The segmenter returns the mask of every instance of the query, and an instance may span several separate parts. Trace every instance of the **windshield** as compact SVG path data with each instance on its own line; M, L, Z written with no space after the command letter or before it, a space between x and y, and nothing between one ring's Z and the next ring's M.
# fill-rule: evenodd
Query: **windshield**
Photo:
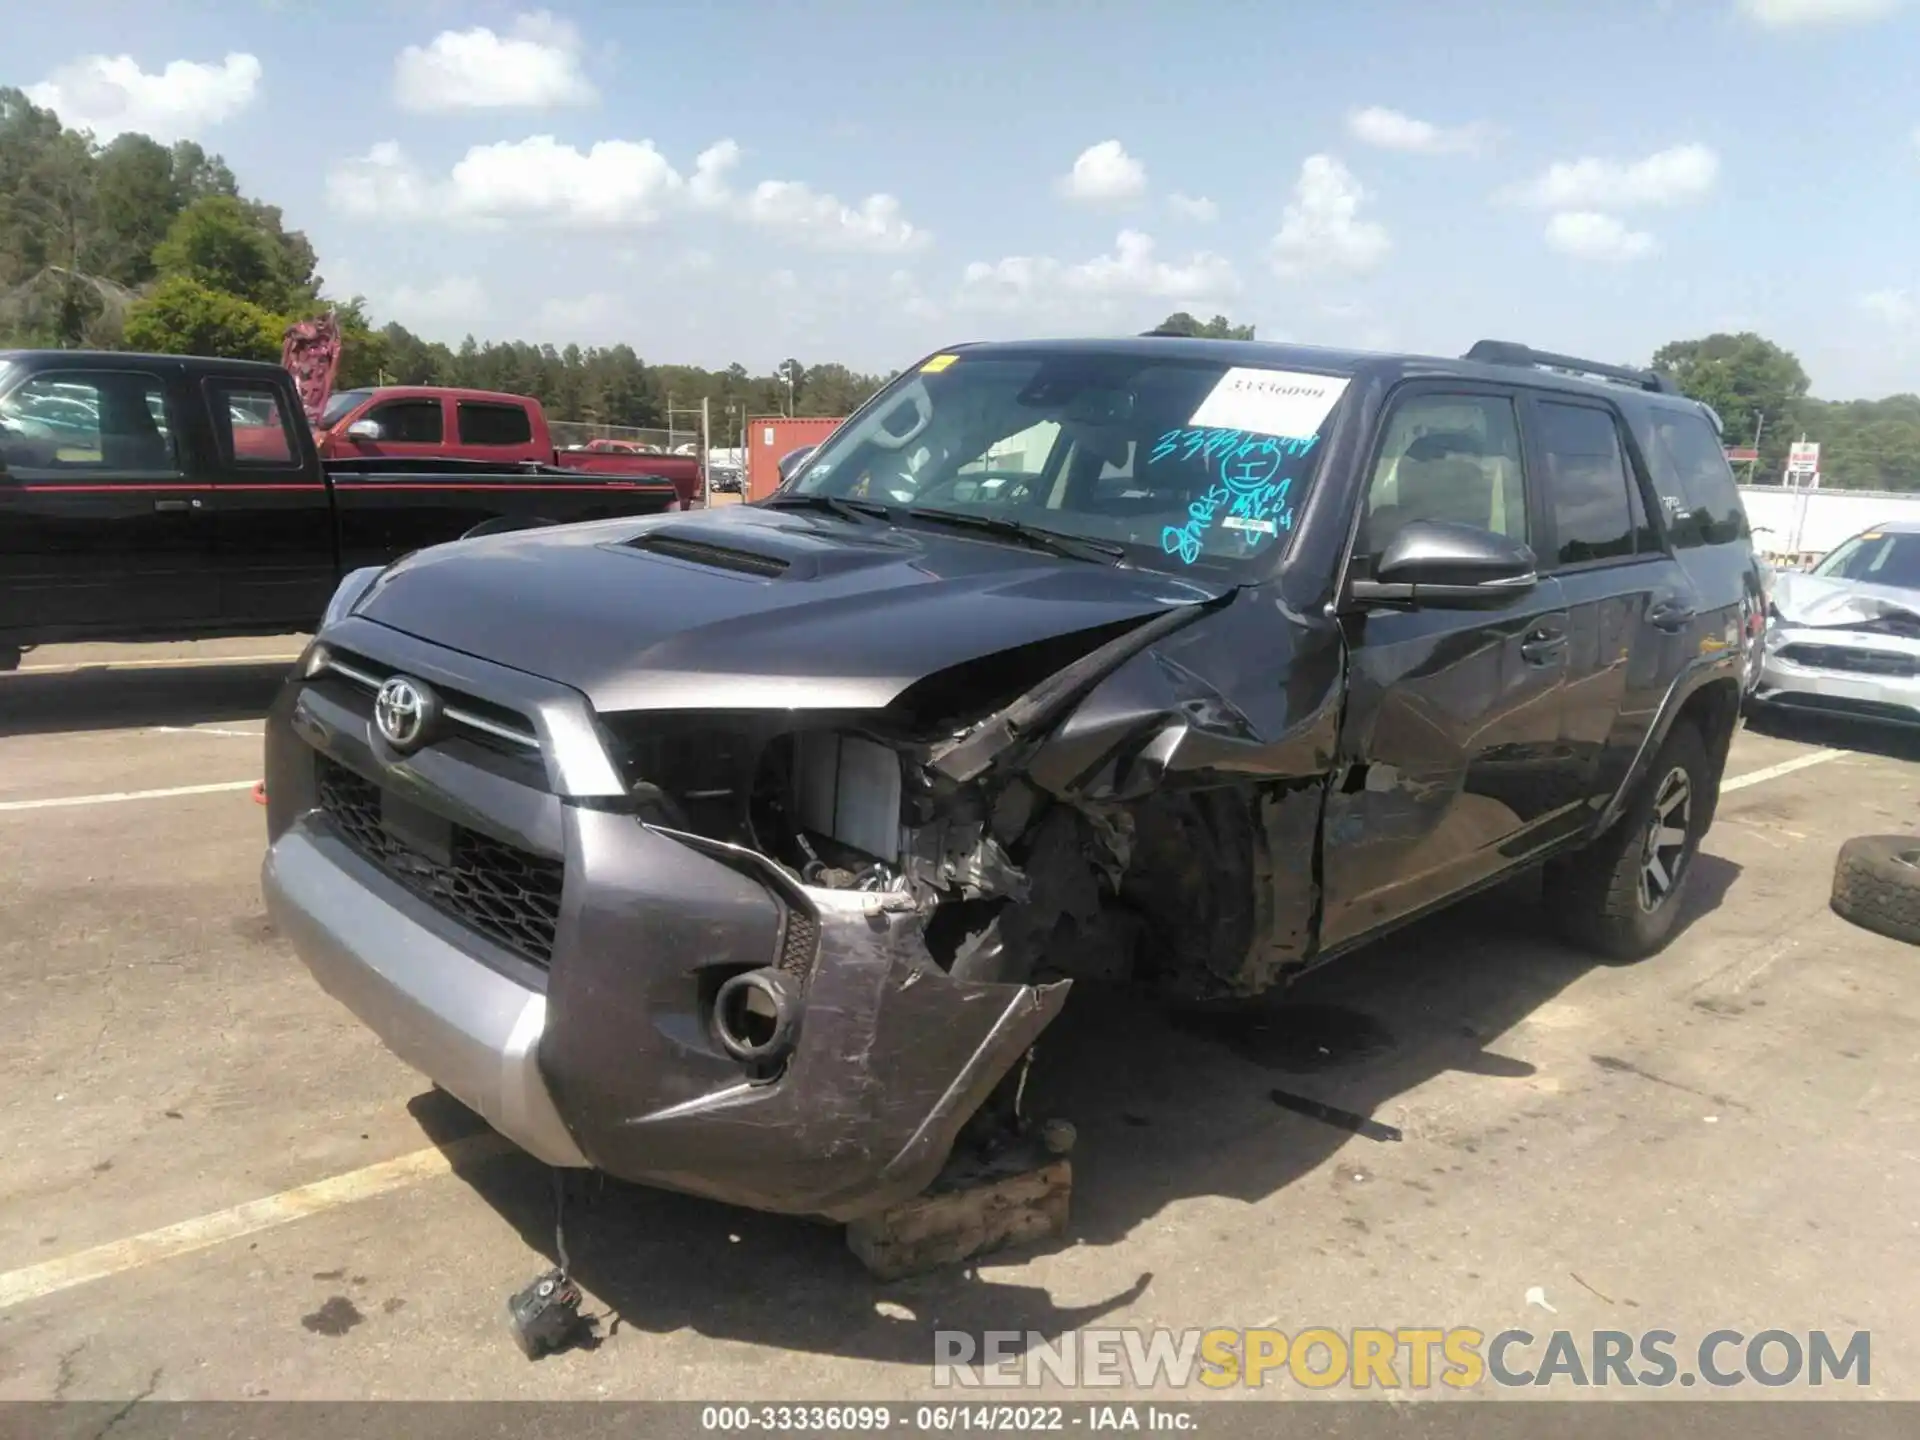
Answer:
M1920 534L1905 533L1867 532L1844 542L1824 558L1811 572L1817 576L1908 589L1920 590Z
M346 414L371 396L371 390L350 390L335 393L328 400L320 415L320 428L328 428L334 425Z
M1284 550L1319 461L1322 436L1348 383L1346 377L1062 348L1058 351L941 355L893 383L875 405L819 448L788 491L895 505L906 524L918 508L1010 521L1124 548L1134 564L1235 570Z

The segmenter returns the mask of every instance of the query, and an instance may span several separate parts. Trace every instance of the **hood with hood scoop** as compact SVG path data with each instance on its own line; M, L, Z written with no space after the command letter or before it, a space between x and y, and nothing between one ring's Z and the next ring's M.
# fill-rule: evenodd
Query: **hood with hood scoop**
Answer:
M571 686L601 711L747 708L862 709L883 707L916 681L963 662L1080 632L1102 631L1217 598L1230 587L1055 555L1007 541L936 527L750 507L730 508L515 532L425 549L389 568L354 609L358 616L428 641Z

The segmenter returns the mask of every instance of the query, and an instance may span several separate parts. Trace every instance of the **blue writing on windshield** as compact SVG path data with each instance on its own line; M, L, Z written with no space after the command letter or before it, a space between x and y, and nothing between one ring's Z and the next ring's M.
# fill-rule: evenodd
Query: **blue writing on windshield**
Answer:
M1287 460L1309 454L1320 438L1290 439L1208 427L1188 427L1165 431L1150 452L1148 464L1176 457L1182 461L1202 459L1219 474L1220 481L1189 506L1186 524L1163 527L1162 550L1191 565L1203 554L1207 534L1218 520L1222 528L1239 532L1249 546L1257 546L1262 538L1293 529L1294 512L1288 496L1292 481L1280 474Z

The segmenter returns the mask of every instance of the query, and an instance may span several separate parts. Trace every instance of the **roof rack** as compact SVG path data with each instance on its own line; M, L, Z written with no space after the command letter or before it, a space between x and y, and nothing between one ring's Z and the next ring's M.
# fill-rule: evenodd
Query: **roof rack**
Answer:
M1680 389L1670 377L1654 370L1612 365L1538 350L1513 342L1480 340L1463 356L1464 360L1492 365L1542 367L1612 380L1657 393L1678 394Z

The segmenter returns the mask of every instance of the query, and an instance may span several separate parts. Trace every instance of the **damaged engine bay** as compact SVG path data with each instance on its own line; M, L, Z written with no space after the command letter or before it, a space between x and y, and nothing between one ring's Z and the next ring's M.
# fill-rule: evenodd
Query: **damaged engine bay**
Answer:
M806 891L859 895L864 906L914 918L927 956L954 980L1031 986L1075 979L1133 983L1174 999L1203 1000L1259 994L1303 967L1309 953L1315 847L1335 690L1285 737L1285 762L1236 709L1155 645L1233 599L1223 599L979 659L915 684L883 711L830 715L803 712L639 713L604 718L643 821L664 831L739 848L770 861ZM1078 734L1066 717L1093 690L1129 681L1160 693L1160 704L1142 708L1136 694Z

